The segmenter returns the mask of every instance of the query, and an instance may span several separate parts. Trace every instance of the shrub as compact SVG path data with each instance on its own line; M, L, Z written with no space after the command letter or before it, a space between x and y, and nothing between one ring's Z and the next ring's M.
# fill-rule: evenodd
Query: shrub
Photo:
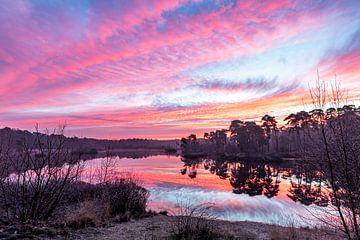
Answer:
M91 225L91 218L96 217L96 219L103 221L107 219L112 218L117 221L122 222L145 215L147 201L149 194L147 190L139 185L131 176L125 176L114 180L96 184L92 184L81 182L74 183L71 187L66 190L64 200L62 203L62 207L57 214L60 215L64 211L69 211L71 212L68 224L69 225L76 228L85 227ZM92 206L89 205L90 202Z
M114 216L126 214L127 212L134 216L142 214L146 212L146 205L149 195L148 191L144 188L138 185L133 179L129 178L122 178L111 182L102 183L97 186L100 188L100 194L104 202L108 203L110 216Z
M212 220L216 218L210 214L212 205L206 204L195 205L189 204L184 205L178 205L175 214L175 220L172 224L172 232L171 239L181 240L210 239L232 239L232 237L220 233L215 225L214 225Z

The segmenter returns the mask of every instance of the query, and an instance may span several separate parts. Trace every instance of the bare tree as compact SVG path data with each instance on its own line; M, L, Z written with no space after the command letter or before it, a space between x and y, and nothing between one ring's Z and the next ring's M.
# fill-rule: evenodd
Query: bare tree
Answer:
M113 177L116 163L115 165L116 156L113 156L111 151L113 150L112 149L110 145L106 146L105 159L104 157L101 161L101 165L97 172L98 180L99 183L104 183L109 181L114 180L114 175Z
M308 140L304 145L304 158L315 168L312 170L318 170L328 180L331 189L330 196L337 213L331 213L331 218L337 218L343 232L344 232L348 239L360 239L359 225L360 215L360 131L360 116L352 109L357 109L348 105L341 107L346 101L346 91L342 90L339 83L335 80L329 87L325 81L320 81L319 76L315 86L310 89L311 98L315 109L311 112L313 120L316 124L313 125L313 130L309 133ZM333 225L333 222L328 223Z

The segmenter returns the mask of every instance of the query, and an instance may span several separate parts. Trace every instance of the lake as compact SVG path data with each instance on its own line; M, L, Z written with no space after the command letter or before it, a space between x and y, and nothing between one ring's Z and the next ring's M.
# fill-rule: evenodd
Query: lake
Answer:
M135 159L114 157L112 159L100 158L85 161L83 178L89 182L96 182L99 177L104 170L104 165L108 165L109 175L115 176L130 172L135 175L150 192L148 209L159 211L166 210L172 213L178 204L200 204L209 203L213 204L212 212L217 218L232 221L253 221L273 224L288 225L309 225L309 221L314 213L321 214L321 208L317 205L326 205L326 199L315 183L310 183L292 172L290 164L279 164L271 165L260 163L247 164L238 162L218 161L209 159L185 160L177 156L158 155Z

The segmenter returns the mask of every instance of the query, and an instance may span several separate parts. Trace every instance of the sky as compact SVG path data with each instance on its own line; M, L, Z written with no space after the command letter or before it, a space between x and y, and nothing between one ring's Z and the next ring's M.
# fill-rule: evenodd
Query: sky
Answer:
M42 129L67 124L66 135L73 136L116 139L121 138L147 138L170 139L221 128L227 128L232 119L255 120L268 113L281 119L285 114L303 109L312 110L308 103L308 88L317 80L317 70L321 79L329 82L336 78L348 92L350 105L360 103L360 0L278 0L274 1L226 0L92 0L67 1L49 0L1 0L0 8L0 126L32 130L37 123Z

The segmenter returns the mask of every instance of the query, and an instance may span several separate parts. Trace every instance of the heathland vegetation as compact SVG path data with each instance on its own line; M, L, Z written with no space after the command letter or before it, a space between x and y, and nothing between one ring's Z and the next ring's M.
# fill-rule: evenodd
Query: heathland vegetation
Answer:
M50 134L33 133L30 141L14 142L10 135L6 138L1 138L0 151L0 225L7 227L22 226L9 234L4 229L2 237L11 237L16 238L27 237L22 235L21 227L31 224L35 226L51 226L57 229L74 229L98 225L109 219L115 219L120 222L146 215L146 205L149 194L147 190L140 186L136 179L130 175L124 174L111 178L103 176L106 171L100 172L96 183L92 184L83 182L82 178L83 168L80 154L77 148L71 145L63 134L63 127ZM57 234L45 228L34 228L36 233Z

